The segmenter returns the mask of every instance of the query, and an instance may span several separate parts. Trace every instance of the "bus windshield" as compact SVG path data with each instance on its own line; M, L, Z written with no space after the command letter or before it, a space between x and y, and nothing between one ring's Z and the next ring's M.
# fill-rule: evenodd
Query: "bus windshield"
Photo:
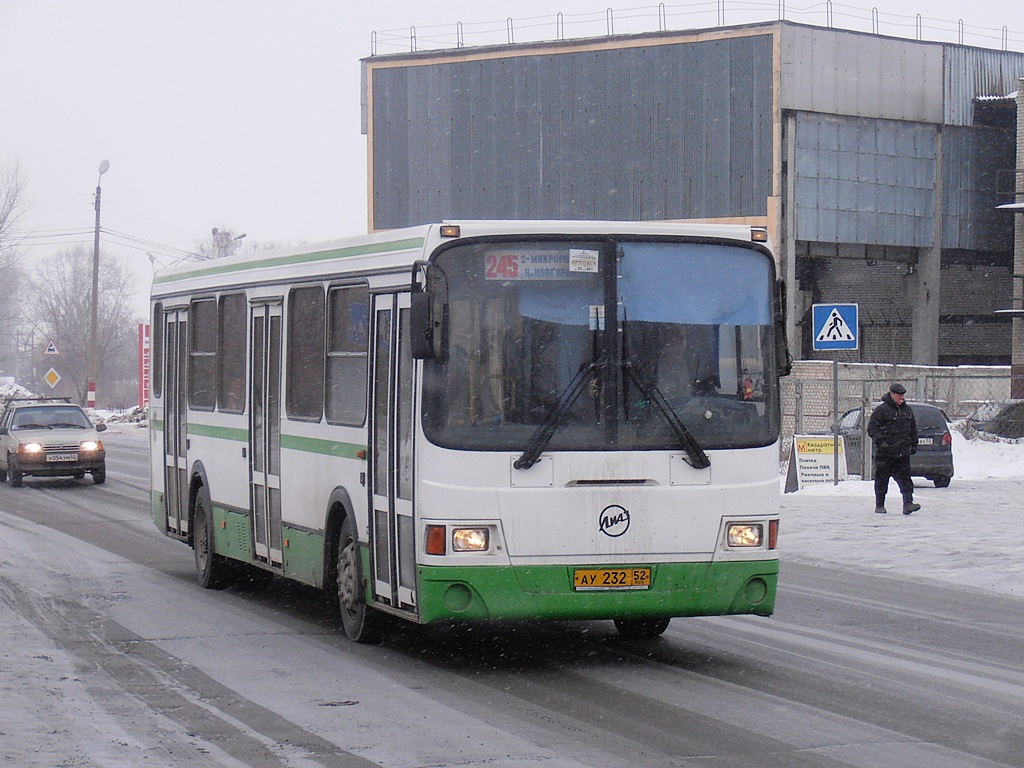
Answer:
M446 282L448 309L447 353L443 359L424 361L423 424L428 440L445 447L478 450L524 450L546 423L552 428L543 439L545 450L672 450L680 448L679 422L702 450L764 446L777 439L779 428L773 346L772 264L769 255L751 248L718 243L656 240L580 240L552 239L463 242L438 252L433 261Z

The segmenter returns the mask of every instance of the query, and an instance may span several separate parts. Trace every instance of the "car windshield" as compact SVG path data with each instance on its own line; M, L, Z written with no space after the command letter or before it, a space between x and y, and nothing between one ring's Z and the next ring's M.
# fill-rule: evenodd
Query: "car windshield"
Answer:
M78 406L42 406L19 409L15 414L12 421L12 428L16 430L37 429L52 429L69 428L88 429L92 427L91 423Z
M435 263L447 283L448 358L424 361L424 428L429 440L447 447L481 450L600 449L676 449L693 437L688 450L764 446L778 438L771 304L772 268L770 256L751 248L716 243L549 239L463 242L437 253Z

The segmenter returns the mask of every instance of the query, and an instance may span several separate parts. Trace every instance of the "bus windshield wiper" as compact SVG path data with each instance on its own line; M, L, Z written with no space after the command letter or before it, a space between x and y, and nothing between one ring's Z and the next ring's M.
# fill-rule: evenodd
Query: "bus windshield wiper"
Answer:
M709 467L711 463L709 458L655 384L645 384L631 363L627 362L624 365L629 380L636 386L647 401L653 404L662 415L673 431L686 455L686 461L695 468L702 469Z
M597 363L592 362L583 364L560 395L544 420L532 434L523 453L512 465L517 469L529 469L534 465L558 429L564 417L582 393L596 370Z

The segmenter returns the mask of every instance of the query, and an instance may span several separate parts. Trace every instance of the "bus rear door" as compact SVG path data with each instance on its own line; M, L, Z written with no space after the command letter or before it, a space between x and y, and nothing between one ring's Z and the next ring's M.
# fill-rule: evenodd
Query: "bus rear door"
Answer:
M250 406L250 440L251 508L253 512L254 539L257 559L278 568L282 565L283 541L281 499L280 456L281 350L282 309L280 303L253 305L250 311L251 337Z
M188 533L188 506L189 500L187 454L187 391L188 331L187 310L172 310L166 312L162 321L165 325L164 344L165 361L157 361L166 378L163 395L164 407L164 480L167 530L183 536Z

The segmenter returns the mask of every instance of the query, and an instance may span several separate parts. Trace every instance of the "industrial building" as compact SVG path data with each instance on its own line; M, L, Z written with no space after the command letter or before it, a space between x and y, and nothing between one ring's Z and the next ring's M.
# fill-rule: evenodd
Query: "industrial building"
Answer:
M810 305L823 302L857 302L860 308L860 349L839 354L839 360L942 365L1011 363L1011 316L995 310L1019 305L1024 246L1014 246L1014 212L997 207L1024 199L1017 157L1024 157L1018 115L1024 113L1017 82L1024 76L1024 54L779 22L754 25L375 56L364 59L364 128L368 141L370 229L382 229L456 218L600 219L734 221L769 227L788 289L791 350L796 358L813 359Z

